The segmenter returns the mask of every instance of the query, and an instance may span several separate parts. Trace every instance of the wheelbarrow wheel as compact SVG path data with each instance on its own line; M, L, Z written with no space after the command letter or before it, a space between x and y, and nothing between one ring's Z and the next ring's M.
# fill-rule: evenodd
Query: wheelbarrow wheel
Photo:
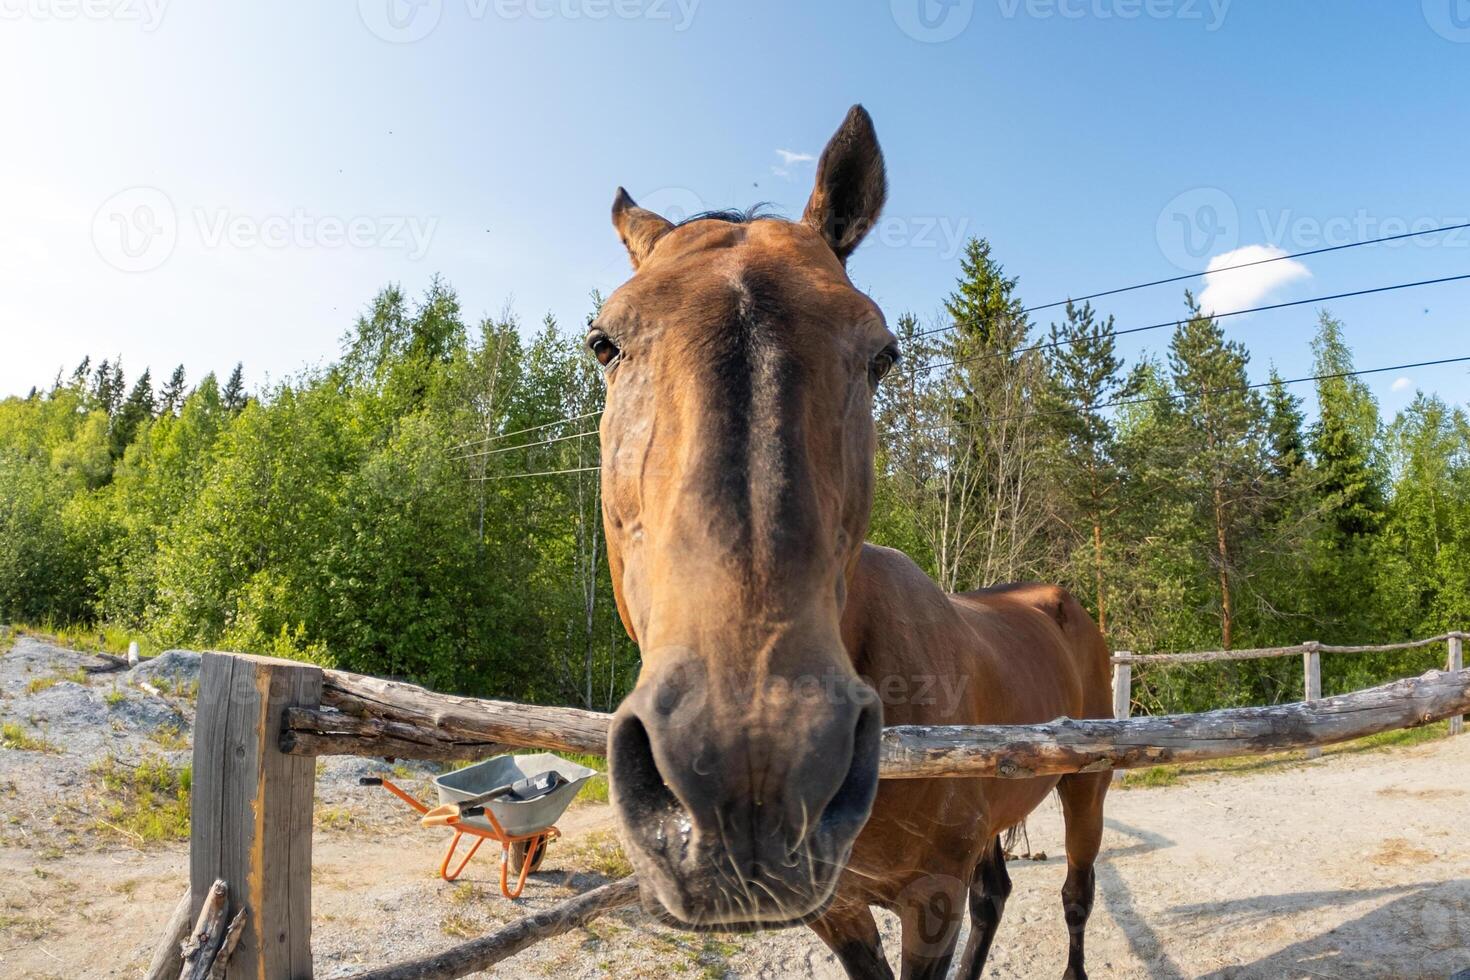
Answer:
M510 867L518 873L524 864L531 841L521 841L512 844ZM549 842L544 836L536 841L536 847L529 870L533 873L540 869Z

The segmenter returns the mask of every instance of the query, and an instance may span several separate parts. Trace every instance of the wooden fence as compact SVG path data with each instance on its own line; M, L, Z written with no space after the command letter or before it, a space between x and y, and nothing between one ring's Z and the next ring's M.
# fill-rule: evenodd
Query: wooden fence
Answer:
M206 971L223 946L230 977L310 978L311 872L315 757L330 754L455 761L483 758L517 746L602 754L605 750L609 714L452 696L406 684L263 657L208 652L203 658L195 724L189 893L175 914L149 977L179 976L178 944L192 921L201 923L191 943L196 971ZM1455 717L1470 711L1470 672L1460 669L1460 634L1451 634L1451 646L1451 672L1433 672L1354 693L1291 704L1134 719L1068 720L1024 726L906 726L885 728L880 766L882 778L988 777L1009 778L1121 769L1314 747ZM566 931L610 908L634 902L637 885L624 878L437 956L361 975L365 978L452 977L479 970L549 935ZM1174 662L1358 650L1313 644L1267 652L1115 658L1125 716L1130 665L1141 662ZM228 906L222 905L220 882L228 883Z
M1463 669L1463 640L1469 635L1458 630L1425 639L1380 645L1332 645L1310 640L1293 646L1254 649L1141 655L1121 650L1112 656L1114 718L1127 719L1131 713L1132 667L1136 664L1150 664L1164 666L1285 657L1301 654L1303 658L1305 699L1308 703L1321 699L1321 653L1352 654L1393 652L1427 647L1442 643L1447 645L1446 671L1453 672ZM1464 729L1463 715L1455 715L1448 720L1450 735L1461 734ZM1320 747L1307 748L1308 758L1320 757Z

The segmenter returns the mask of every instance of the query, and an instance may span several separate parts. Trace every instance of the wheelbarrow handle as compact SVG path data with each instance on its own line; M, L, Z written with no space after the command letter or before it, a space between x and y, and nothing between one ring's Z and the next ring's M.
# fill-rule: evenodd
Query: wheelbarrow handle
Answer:
M485 812L484 803L507 795L512 791L512 785L505 785L459 802L443 804L426 812L420 822L422 826L455 826L462 818L483 816Z
M378 777L359 777L358 784L362 786L381 786L383 782L382 778Z

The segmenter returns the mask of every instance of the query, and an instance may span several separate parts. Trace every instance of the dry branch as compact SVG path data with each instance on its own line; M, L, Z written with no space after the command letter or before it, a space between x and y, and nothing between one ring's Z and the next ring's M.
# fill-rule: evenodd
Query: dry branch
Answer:
M223 980L229 960L239 940L245 922L246 910L242 907L230 922L226 923L229 903L227 884L222 880L216 880L206 896L193 932L182 949L182 967L178 980Z
M454 947L442 953L356 975L351 980L441 980L463 976L482 970L534 944L583 926L598 915L616 908L633 904L637 900L638 892L636 877L631 876L608 883L543 911L526 916L489 935Z
M1144 717L1125 720L1060 720L1047 724L1016 726L906 726L885 729L880 773L885 778L926 778L944 776L1023 778L1036 775L1142 767L1156 764L1266 753L1343 741L1394 729L1412 727L1470 711L1470 673L1432 673L1349 694L1305 703L1230 709L1192 715ZM298 708L287 713L282 750L294 754L345 754L435 759L465 758L465 744L493 741L593 752L604 752L608 716L591 712L454 698L410 687L414 698L400 715L388 695L375 704L387 728L363 726L334 712ZM453 728L441 728L421 721L441 699L453 710ZM576 731L556 731L554 727L566 715L576 721ZM525 731L513 729L512 723L535 718Z

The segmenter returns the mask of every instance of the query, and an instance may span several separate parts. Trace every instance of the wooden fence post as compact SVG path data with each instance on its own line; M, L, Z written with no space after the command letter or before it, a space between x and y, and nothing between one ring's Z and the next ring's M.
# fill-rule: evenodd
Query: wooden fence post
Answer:
M1464 669L1462 648L1463 636L1456 632L1448 638L1448 650L1447 671L1459 671ZM1464 715L1456 715L1449 718L1449 735L1463 734L1464 730Z
M1131 713L1131 673L1132 665L1128 663L1119 663L1114 665L1113 674L1113 715L1115 719L1127 719Z
M1321 693L1320 654L1317 641L1307 641L1304 645L1307 649L1303 654L1305 675L1304 680L1305 701L1320 700ZM1306 758L1311 759L1321 758L1321 749L1317 747L1311 747L1306 750Z
M1131 713L1131 675L1132 665L1128 663L1113 664L1113 710L1115 719L1127 719ZM1114 770L1113 781L1121 780L1125 774L1123 770Z
M296 980L312 977L310 945L310 891L315 759L282 754L279 744L284 712L291 707L319 707L323 671L308 664L262 657L206 653L202 660L194 739L190 864L191 920L196 917L217 878L230 882L231 919L241 906L248 910L237 949L228 964L228 978L261 977Z

